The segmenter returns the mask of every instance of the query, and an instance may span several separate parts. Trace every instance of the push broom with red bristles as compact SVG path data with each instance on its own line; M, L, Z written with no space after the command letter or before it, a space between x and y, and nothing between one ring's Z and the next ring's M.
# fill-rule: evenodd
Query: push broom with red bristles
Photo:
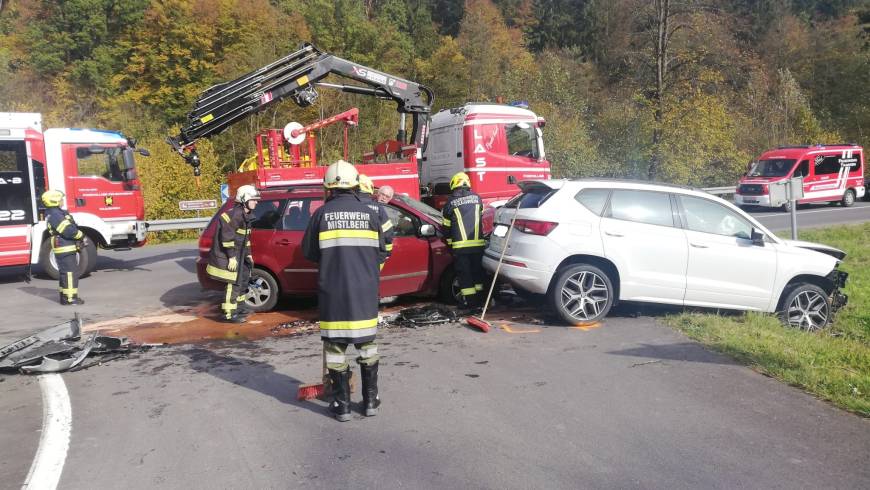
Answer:
M322 361L322 381L319 383L311 383L303 384L298 387L297 396L297 400L309 400L316 399L325 400L331 393L331 384L326 363L326 352L324 347ZM355 392L355 379L351 376L350 383L350 389L351 393Z
M511 220L509 228L507 232L502 250L500 255L498 264L491 283L482 312L480 317L470 316L466 318L466 323L470 326L478 329L485 333L489 332L491 325L489 322L485 321L485 317L490 301L503 261L509 241L520 207L521 201L517 203L517 207Z

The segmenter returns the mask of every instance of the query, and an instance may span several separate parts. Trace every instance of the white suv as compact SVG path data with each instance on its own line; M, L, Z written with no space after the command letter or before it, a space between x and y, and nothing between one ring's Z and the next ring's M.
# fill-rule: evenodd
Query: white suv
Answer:
M494 230L484 257L484 267L494 272L503 248L507 247L499 276L512 284L519 294L545 294L550 307L564 320L571 324L600 321L617 300L781 313L785 323L812 331L827 326L834 312L848 300L839 290L846 282L847 274L836 269L846 253L828 246L780 239L735 205L697 189L641 182L594 179L525 181L520 184L522 192L497 211ZM516 221L506 244L507 229L515 215Z

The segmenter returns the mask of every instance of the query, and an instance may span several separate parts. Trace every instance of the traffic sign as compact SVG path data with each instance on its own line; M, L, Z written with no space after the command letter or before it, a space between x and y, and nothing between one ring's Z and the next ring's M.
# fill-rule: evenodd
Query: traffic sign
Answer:
M229 199L229 184L223 183L224 184L220 184L220 190L221 202L224 203Z
M195 210L214 209L218 208L217 201L212 199L213 200L202 200L180 201L179 204L179 208L183 211Z

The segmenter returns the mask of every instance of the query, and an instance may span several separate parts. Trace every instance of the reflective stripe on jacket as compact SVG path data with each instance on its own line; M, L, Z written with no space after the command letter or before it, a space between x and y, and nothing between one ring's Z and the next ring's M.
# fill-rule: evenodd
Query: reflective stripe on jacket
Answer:
M386 253L383 230L377 211L356 194L348 192L338 192L312 215L302 243L303 253L308 260L318 263L318 300L321 337L337 342L352 343L362 343L374 340L377 331L379 291L379 257Z
M251 222L253 215L245 212L243 205L236 203L233 207L225 211L220 212L217 218L217 227L213 239L206 269L206 273L214 279L222 282L235 283L238 278L238 271L228 271L229 257L236 257L239 268L244 266L244 258L250 254L250 244Z
M48 207L45 216L48 232L51 237L52 251L57 255L71 253L76 253L78 249L77 241L84 239L84 234L77 226L72 216L67 212L58 207Z
M485 242L483 238L482 213L483 207L481 198L466 187L460 187L455 190L442 211L443 217L442 223L448 231L448 242L452 250L456 253L469 252L480 252L481 248L485 246Z

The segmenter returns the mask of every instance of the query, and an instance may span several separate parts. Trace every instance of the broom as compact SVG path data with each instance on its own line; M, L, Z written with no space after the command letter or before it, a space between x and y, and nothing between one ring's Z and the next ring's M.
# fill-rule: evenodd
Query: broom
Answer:
M465 319L468 325L478 329L485 333L489 332L492 325L484 320L490 301L506 251L522 200L517 203L517 207L512 217L508 231L506 235L504 245L500 255L498 264L491 283L482 312L480 317L470 316Z
M310 383L302 384L298 387L297 394L297 400L304 400L319 399L323 400L331 394L331 384L326 363L326 352L324 347L322 355L322 381L318 383ZM350 384L350 392L354 394L356 386L355 378L351 375Z

